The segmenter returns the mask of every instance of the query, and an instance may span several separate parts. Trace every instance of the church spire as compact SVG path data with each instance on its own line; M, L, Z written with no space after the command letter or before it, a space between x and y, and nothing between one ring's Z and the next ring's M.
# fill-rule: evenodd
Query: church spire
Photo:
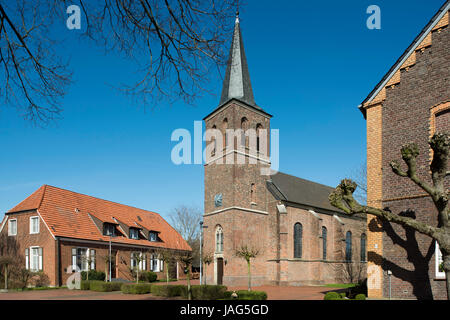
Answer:
M239 12L237 11L236 16L235 25L231 47L222 91L221 99L219 105L222 105L234 98L254 107L261 109L255 104L245 53L240 29Z

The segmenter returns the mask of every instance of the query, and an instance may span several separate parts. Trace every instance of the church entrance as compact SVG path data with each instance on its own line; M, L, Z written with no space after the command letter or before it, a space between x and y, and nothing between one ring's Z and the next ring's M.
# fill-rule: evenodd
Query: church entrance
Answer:
M216 259L217 267L217 285L222 285L223 283L223 258L218 258Z

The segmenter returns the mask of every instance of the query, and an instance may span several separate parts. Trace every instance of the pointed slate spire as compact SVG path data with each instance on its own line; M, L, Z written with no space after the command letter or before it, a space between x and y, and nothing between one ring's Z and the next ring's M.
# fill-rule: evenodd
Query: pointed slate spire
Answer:
M254 107L260 109L262 109L255 104L245 53L240 29L239 16L237 12L236 17L234 32L224 81L221 98L219 105L222 105L234 98Z

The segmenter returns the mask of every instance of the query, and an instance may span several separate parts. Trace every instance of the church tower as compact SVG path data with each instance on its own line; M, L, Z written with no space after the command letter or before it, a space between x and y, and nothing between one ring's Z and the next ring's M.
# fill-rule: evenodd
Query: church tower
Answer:
M268 194L266 186L267 174L270 167L269 155L270 145L270 122L271 116L255 103L240 27L239 17L237 15L219 106L204 118L206 131L220 132L219 136L214 136L207 144L207 159L205 165L204 241L204 254L213 256L212 264L206 266L205 275L208 284L245 285L247 281L247 269L245 260L236 257L235 250L244 245L258 251L258 257L252 261L252 281L255 285L266 281L266 265L261 257L268 249L268 242L264 240L269 231ZM208 149L210 156L208 160Z

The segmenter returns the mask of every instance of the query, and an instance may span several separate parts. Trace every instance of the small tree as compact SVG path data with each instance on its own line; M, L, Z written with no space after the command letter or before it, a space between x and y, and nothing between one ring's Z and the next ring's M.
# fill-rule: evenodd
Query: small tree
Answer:
M93 261L94 263L94 258L89 254L87 252L81 255L81 259L82 263L87 263L86 280L89 281L89 273L91 269L91 265Z
M251 259L255 258L259 255L259 250L255 248L251 248L246 245L242 245L237 249L235 251L235 255L238 257L243 258L247 262L248 274L248 291L251 291Z
M172 251L166 250L160 250L158 253L160 258L163 262L165 272L166 276L166 284L168 284L170 279L169 278L169 264L174 258L174 254Z
M139 281L139 276L140 266L141 262L145 260L146 258L146 257L145 253L139 252L135 252L132 254L134 259L136 262L136 266L131 270L132 272L134 271L136 275L136 283L140 282Z
M407 177L428 194L431 198L436 208L438 213L437 217L438 223L437 227L422 222L412 218L403 216L384 210L360 204L353 196L353 195L358 184L348 179L344 179L329 196L330 203L334 206L340 209L349 215L360 214L368 214L373 215L385 221L392 222L410 228L435 240L439 245L443 258L443 269L446 275L447 297L450 301L450 209L448 205L449 195L446 185L445 178L449 176L448 165L450 149L450 135L447 133L435 133L428 143L433 151L433 158L430 166L432 185L418 177L417 166L417 158L419 154L419 149L416 143L405 144L401 149L402 160L407 164L407 171L402 170L398 161L393 161L389 164L393 172L400 177Z
M8 268L9 266L14 264L15 260L12 257L8 256L4 256L0 257L0 266L3 266L4 270L4 287L7 291L8 287L8 276L9 272Z
M191 300L191 294L190 275L193 258L192 254L190 252L188 253L187 253L179 255L178 260L182 263L183 263L185 267L187 270L187 278L188 296L188 300Z
M213 262L214 257L213 253L205 253L204 255L203 253L202 262L204 267L203 270L204 277L203 275L204 281L205 286L206 284L206 265L210 266L209 265Z

